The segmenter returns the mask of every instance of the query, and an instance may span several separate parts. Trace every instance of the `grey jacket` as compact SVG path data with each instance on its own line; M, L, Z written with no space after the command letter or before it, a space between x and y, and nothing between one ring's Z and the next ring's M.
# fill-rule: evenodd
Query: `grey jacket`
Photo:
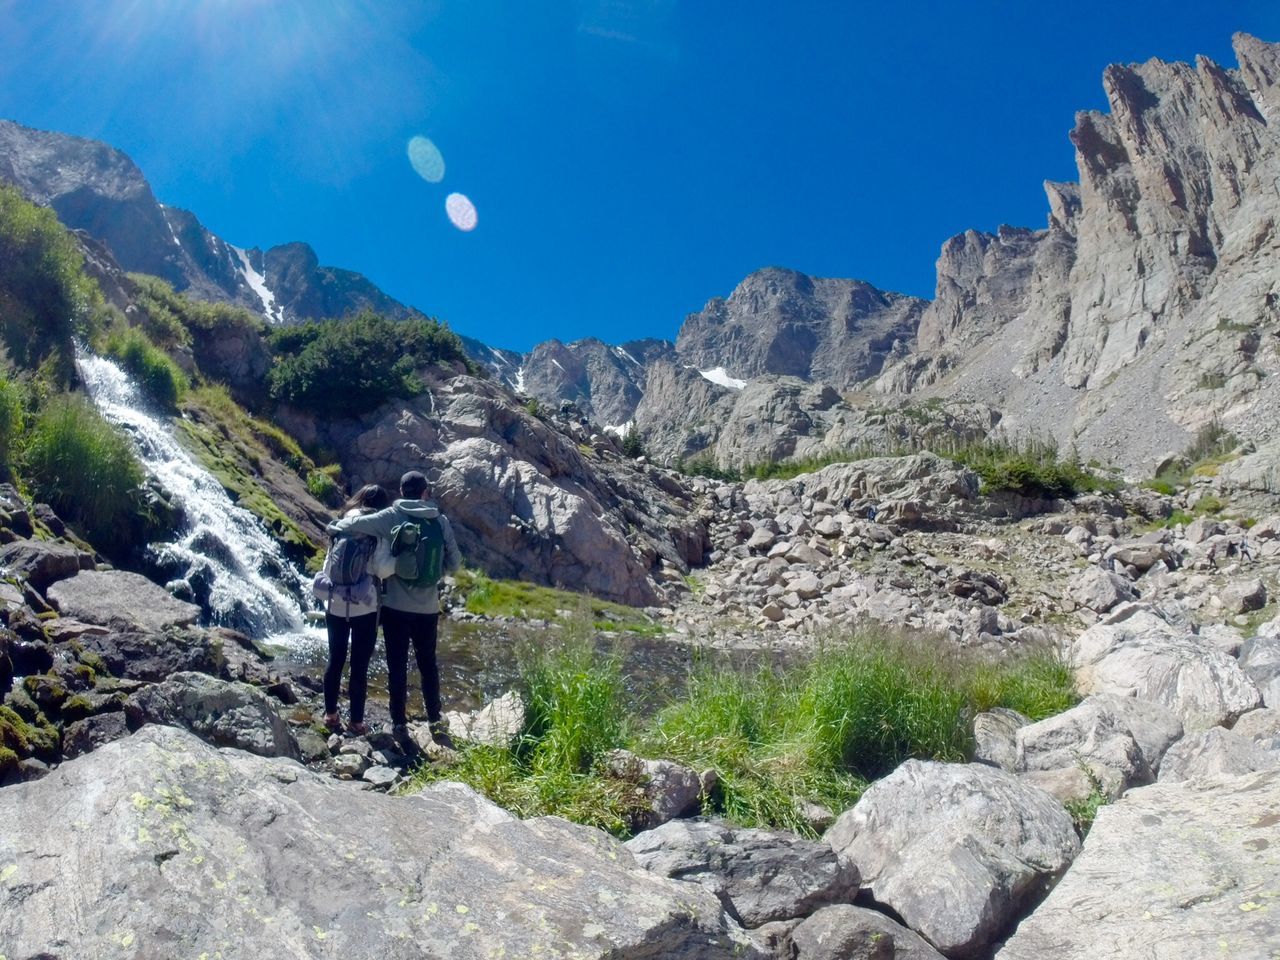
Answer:
M408 519L421 520L439 518L444 541L443 569L447 573L455 572L461 565L461 556L450 524L434 504L421 500L398 499L389 507L375 513L353 517L345 517L329 525L330 532L352 531L390 539L392 529ZM382 603L384 607L412 613L436 614L440 612L438 592L436 586L410 587L394 575L387 579Z

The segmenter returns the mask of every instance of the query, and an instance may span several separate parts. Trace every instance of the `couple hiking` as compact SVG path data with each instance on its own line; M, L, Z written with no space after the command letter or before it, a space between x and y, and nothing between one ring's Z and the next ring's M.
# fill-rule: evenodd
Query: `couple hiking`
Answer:
M344 516L327 527L333 539L323 572L316 577L316 594L325 600L329 659L324 679L325 723L330 730L339 730L338 697L349 645L351 655L349 732L358 736L369 733L364 717L369 665L374 650L379 619L382 623L387 663L392 732L402 734L407 721L408 653L412 646L421 677L424 700L433 738L448 746L441 719L439 676L436 652L440 608L438 592L439 578L460 568L460 555L450 523L433 503L426 501L427 479L421 472L409 471L400 479L400 498L389 504L387 492L379 485L364 486L344 506Z

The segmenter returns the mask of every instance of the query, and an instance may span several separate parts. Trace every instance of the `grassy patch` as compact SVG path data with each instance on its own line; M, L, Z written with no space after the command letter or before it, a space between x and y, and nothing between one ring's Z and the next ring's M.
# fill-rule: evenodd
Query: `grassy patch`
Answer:
M11 465L11 457L22 434L24 421L24 399L19 385L0 377L0 476L7 476Z
M520 649L521 691L526 707L525 726L511 747L463 746L458 764L441 769L424 766L414 778L419 786L438 778L466 782L521 818L553 814L623 835L630 829L637 801L633 783L602 776L600 765L606 753L626 741L623 701L624 688L619 657L599 655L583 631L572 631L562 640L545 647L527 644Z
M59 515L81 528L88 541L100 545L130 543L141 503L138 493L144 474L125 436L105 421L89 401L77 395L63 395L48 402L35 419L23 453L23 465L38 495L52 506Z
M522 619L537 619L568 626L584 615L589 619L594 629L647 634L662 633L663 628L635 608L566 591L521 581L492 579L477 571L463 570L456 575L456 592L468 612L485 616L507 616Z
M187 377L172 359L152 342L140 327L120 326L108 334L103 345L104 351L118 360L123 368L132 375L144 393L152 400L166 410L174 409L188 387Z
M459 767L421 773L421 778L460 778L521 815L553 813L625 833L634 799L629 785L602 775L598 761L604 750L626 745L643 756L676 760L698 770L715 769L720 785L706 807L744 825L783 827L812 835L801 808L809 800L839 811L854 803L870 779L885 774L909 757L963 762L972 752L972 716L993 706L1009 706L1039 720L1076 703L1070 671L1054 657L1043 652L997 662L921 639L872 632L828 641L808 662L781 674L767 667L748 672L702 665L695 667L683 693L671 699L644 726L624 720L617 658L601 656L580 641L545 650L520 665L529 718L513 749L466 748Z

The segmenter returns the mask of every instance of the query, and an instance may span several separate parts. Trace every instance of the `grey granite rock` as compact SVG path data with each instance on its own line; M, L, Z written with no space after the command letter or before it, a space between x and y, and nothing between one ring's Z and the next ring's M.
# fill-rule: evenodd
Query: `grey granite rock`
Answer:
M721 822L698 819L673 821L639 834L625 844L639 863L656 873L695 884L715 894L745 927L752 928L769 922L805 916L822 905L850 900L858 890L859 876L855 867L839 862L829 846L784 833L732 826Z
M519 822L458 784L443 784L408 798L365 792L287 761L212 747L175 728L151 727L68 763L41 781L0 789L0 899L23 907L0 911L0 940L7 956L263 956L478 960L575 954L584 960L665 955L692 959L765 958L725 917L717 899L693 885L678 884L637 867L623 848L605 834L551 818ZM30 817L31 810L58 810L58 817Z
M1054 890L999 951L996 960L1130 960L1136 956L1158 957L1162 960L1201 960L1222 955L1243 960L1269 960L1280 948L1280 917L1274 908L1280 828L1280 770L1236 778L1213 778L1182 783L1161 783L1131 791L1120 802L1100 808L1081 855Z
M890 907L908 926L950 957L976 953L997 939L1021 918L1022 910L1063 873L1080 847L1070 818L1056 800L1005 771L979 764L958 765L908 760L887 777L874 783L852 809L845 811L824 836L843 861L857 866L865 889L878 902Z

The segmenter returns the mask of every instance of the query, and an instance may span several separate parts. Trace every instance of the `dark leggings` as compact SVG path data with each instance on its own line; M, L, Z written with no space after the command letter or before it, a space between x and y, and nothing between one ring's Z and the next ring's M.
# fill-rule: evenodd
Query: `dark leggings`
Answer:
M383 632L388 664L388 676L391 718L394 725L407 722L408 653L411 642L422 679L423 694L429 722L437 722L441 717L438 664L436 655L438 623L438 614L413 613L384 607L382 613Z
M328 665L324 677L324 696L326 714L337 713L342 675L348 652L348 638L350 638L351 664L349 684L351 724L363 722L368 682L368 668L376 643L378 614L374 612L348 619L330 614L326 615L329 651Z

